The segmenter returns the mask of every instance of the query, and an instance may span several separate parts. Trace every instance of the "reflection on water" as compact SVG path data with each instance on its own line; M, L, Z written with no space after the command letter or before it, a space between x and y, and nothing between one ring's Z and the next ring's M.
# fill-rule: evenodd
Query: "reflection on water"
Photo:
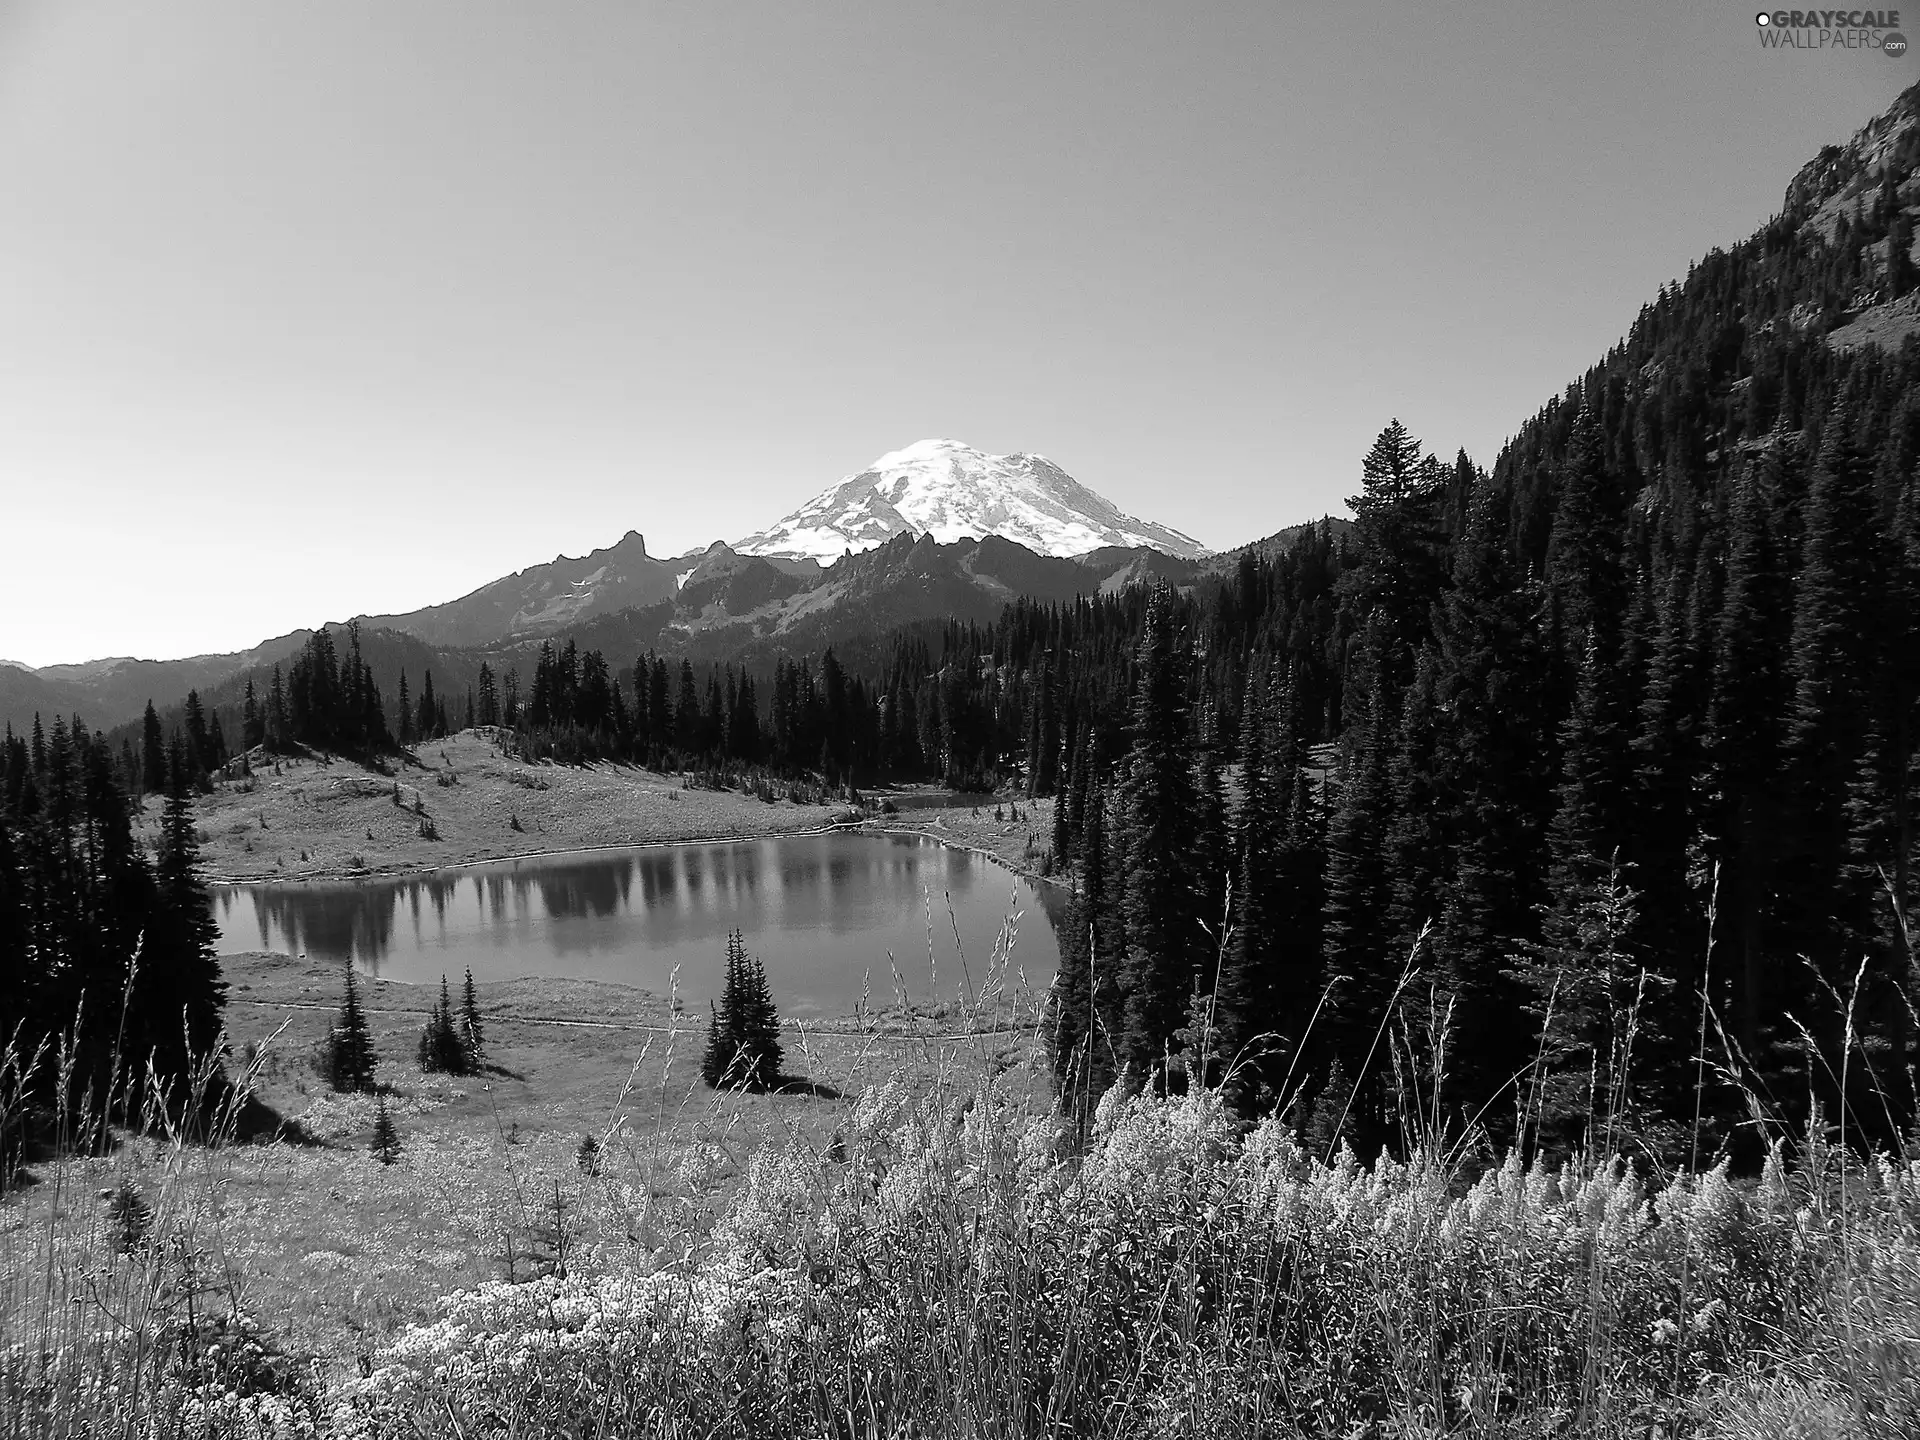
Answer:
M533 974L612 980L665 993L678 966L678 990L697 1006L719 991L727 932L739 927L750 951L763 959L782 1009L801 1014L846 1012L858 1000L869 971L875 1004L895 997L889 949L914 1000L953 999L962 973L955 923L976 985L1005 917L1021 911L1015 959L1035 993L1044 990L1058 962L1051 917L1063 902L1052 888L1031 886L973 854L910 837L835 834L522 859L404 878L220 886L214 901L222 954L264 949L349 959L366 973L422 984L470 968L481 981Z

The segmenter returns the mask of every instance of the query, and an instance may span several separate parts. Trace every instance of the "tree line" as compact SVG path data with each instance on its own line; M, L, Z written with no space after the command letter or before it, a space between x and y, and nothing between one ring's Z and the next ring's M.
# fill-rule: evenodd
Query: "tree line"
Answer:
M191 1079L216 1055L226 991L213 945L215 930L208 895L197 874L198 844L193 815L193 762L181 738L168 746L160 830L151 856L135 840L132 821L136 803L125 784L122 757L77 718L43 727L37 717L27 738L8 730L0 747L0 1049L10 1048L23 1069L40 1057L28 1080L37 1131L79 1117L140 1123L158 1097L186 1106ZM0 1180L17 1164L22 1134L0 1136Z
M1733 1125L1754 1111L1803 1121L1811 1102L1884 1134L1913 1114L1913 827L1920 664L1920 346L1891 357L1870 351L1803 394L1825 407L1775 416L1762 436L1695 469L1675 447L1642 475L1629 465L1635 407L1609 412L1605 374L1540 419L1563 438L1543 462L1527 434L1490 474L1428 457L1396 422L1367 456L1351 544L1321 532L1274 559L1250 557L1211 595L1149 598L1122 653L1098 632L1098 605L1058 614L1013 609L992 644L1012 686L1037 695L1027 771L1037 791L1065 782L1054 834L1076 877L1054 1027L1061 1088L1086 1100L1122 1069L1143 1077L1237 1062L1241 1093L1311 1107L1318 1093L1339 1096L1349 1132L1375 1140L1394 1127L1395 1065L1455 1110L1513 1130L1527 1111L1556 1143L1590 1142L1592 1121L1671 1149L1691 1115L1703 1034L1712 1054L1707 1117ZM1545 491L1553 516L1534 546L1525 537Z

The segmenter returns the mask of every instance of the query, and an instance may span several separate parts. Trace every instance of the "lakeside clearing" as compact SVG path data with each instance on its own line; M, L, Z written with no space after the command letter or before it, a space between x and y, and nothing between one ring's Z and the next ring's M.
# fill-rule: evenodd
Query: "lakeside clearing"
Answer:
M509 756L484 732L466 731L411 748L408 761L388 777L348 759L323 755L276 759L256 766L251 776L216 781L212 793L195 799L204 875L212 882L325 879L413 873L522 856L612 847L769 838L853 822L877 831L916 834L977 852L1029 878L1042 879L1054 802L982 798L978 805L954 805L941 793L873 791L870 800L892 800L898 814L856 811L844 803L765 802L747 793L691 787L683 776L610 763L575 766L527 764ZM162 807L151 798L133 822L137 839L149 845L158 837Z

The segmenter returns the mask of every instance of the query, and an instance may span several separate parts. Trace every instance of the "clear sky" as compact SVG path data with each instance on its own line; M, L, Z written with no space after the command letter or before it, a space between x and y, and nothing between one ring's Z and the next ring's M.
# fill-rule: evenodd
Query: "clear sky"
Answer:
M1397 413L1434 449L1489 461L1516 426L1621 335L1641 304L1709 247L1742 239L1775 210L1797 166L1871 117L1920 74L1909 55L1762 51L1750 0L1733 3L985 3L514 3L0 0L0 657L35 663L236 649L305 624L444 601L502 574L642 531L655 555L747 534L883 452L932 435L1047 455L1120 505L1223 548L1341 506L1372 436Z

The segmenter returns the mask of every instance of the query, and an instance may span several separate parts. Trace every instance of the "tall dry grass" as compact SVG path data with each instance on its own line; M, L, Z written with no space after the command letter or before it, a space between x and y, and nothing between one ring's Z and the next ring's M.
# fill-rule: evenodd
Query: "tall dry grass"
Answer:
M790 1101L842 1107L832 1139L794 1123L746 1150L724 1104L696 1087L697 1034L647 1095L626 1089L612 1102L595 1169L554 1190L554 1210L612 1215L606 1244L579 1245L527 1273L442 1296L434 1321L408 1326L363 1366L303 1366L280 1354L219 1266L219 1181L229 1151L176 1130L119 1139L118 1157L137 1157L152 1210L132 1234L110 1195L60 1193L101 1176L103 1134L79 1135L35 1174L45 1195L6 1208L0 1280L0 1431L10 1435L1017 1436L1798 1436L1920 1434L1920 1156L1863 1156L1820 1127L1774 1149L1758 1179L1737 1180L1724 1163L1657 1179L1608 1154L1470 1168L1471 1135L1445 1140L1432 1096L1407 1112L1428 1117L1402 1159L1310 1154L1276 1118L1246 1126L1215 1091L1106 1095L1083 1144L1007 1055L1004 1028L979 1024L988 999L1024 1016L1031 1049L1037 1007L1019 981L1011 926L979 974L962 970L959 1002L977 1033L925 1045L912 1066L890 1066L876 1045L859 1074L832 1077L856 1098ZM733 1152L744 1172L724 1194L669 1180ZM530 1217L544 1194L503 1133L498 1162ZM652 1111L639 1139L622 1117Z
M221 1261L222 1192L250 1096L256 1059L231 1080L215 1055L204 1057L187 1075L170 1081L115 1065L108 1094L82 1091L73 1034L27 1053L16 1037L0 1050L0 1134L21 1142L29 1113L46 1124L47 1162L14 1171L19 1152L0 1158L0 1191L17 1190L0 1203L0 1435L57 1437L228 1433L232 1422L269 1433L296 1433L315 1419L316 1375L277 1349L269 1328L246 1310L235 1274Z

